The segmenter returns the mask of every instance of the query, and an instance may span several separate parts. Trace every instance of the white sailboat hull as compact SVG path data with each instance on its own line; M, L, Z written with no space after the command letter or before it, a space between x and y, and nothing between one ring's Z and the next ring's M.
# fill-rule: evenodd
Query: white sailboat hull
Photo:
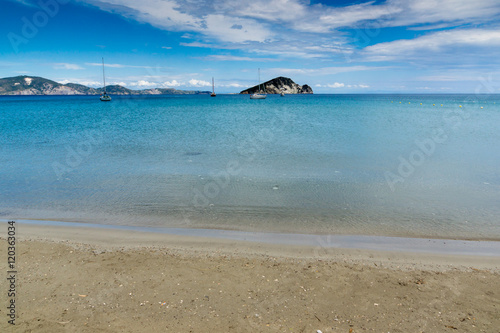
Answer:
M250 99L264 99L268 96L267 95L261 94L252 94L251 96L250 94Z

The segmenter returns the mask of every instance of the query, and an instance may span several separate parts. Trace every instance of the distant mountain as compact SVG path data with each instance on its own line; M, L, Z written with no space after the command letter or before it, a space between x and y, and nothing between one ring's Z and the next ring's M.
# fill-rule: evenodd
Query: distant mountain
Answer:
M78 84L73 83L61 84L51 80L40 77L32 76L18 76L0 79L0 95L99 95L103 92L103 88L93 88ZM139 90L133 90L117 85L106 86L106 91L111 95L150 95L173 94L210 94L210 91L192 91L178 90L171 88L158 88Z
M271 80L265 82L261 84L261 87L265 87L266 92L269 94L280 94L282 91L286 94L313 94L312 88L310 86L306 85L301 86L297 84L289 78L283 77L278 77ZM257 85L247 89L240 92L240 94L251 94L255 93L259 91L259 86Z

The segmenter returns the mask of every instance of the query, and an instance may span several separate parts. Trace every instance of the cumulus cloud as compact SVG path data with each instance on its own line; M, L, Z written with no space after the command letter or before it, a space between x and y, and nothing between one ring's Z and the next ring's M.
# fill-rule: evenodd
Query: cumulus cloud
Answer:
M237 88L246 87L248 86L237 83L229 83L227 84L223 84L218 86L227 87L232 87Z
M472 29L459 29L453 30L441 31L422 36L414 39L399 40L381 43L366 47L363 51L368 60L377 61L385 61L410 57L415 55L419 56L423 55L428 56L429 52L437 53L446 51L452 48L462 47L467 48L465 52L469 52L471 47L500 47L500 30ZM463 57L463 52L459 55Z
M339 56L349 57L359 44L358 31L368 35L369 43L372 37L385 27L398 27L402 26L418 30L444 29L451 27L479 24L483 25L494 22L500 13L500 2L496 0L471 1L467 0L402 0L368 1L345 5L322 3L313 4L302 0L274 0L270 2L266 0L209 0L205 1L179 0L81 0L109 12L116 13L139 22L145 22L163 30L184 32L183 37L190 40L179 45L185 46L243 50L250 52L292 58L329 58ZM355 32L346 33L345 29L350 29Z
M65 84L72 83L79 84L91 87L95 87L102 86L102 82L90 80L83 79L79 79L75 78L76 79L67 79L56 81L61 84Z
M196 87L204 87L211 86L211 83L206 81L200 80L192 79L188 81L189 85L189 86Z
M431 0L391 0L389 5L402 9L400 13L391 17L384 24L388 26L402 26L424 24L431 24L447 22L449 26L454 26L465 23L484 23L495 18L500 12L500 3L496 0L483 0L479 1L461 0L443 0L439 1Z
M157 87L159 83L155 82L151 82L144 80L140 80L136 82L132 82L128 83L128 87L129 86L141 88L146 88Z
M212 14L205 17L206 28L203 32L220 40L234 43L251 41L258 42L263 42L272 37L271 31L264 25L260 24L253 20L229 16L230 15ZM230 29L234 26L241 26L241 29Z
M369 88L369 85L361 84L348 84L336 82L332 83L324 84L316 84L315 86L319 88L331 88L335 89L340 88L352 88L357 89L362 88L360 89Z
M171 80L173 81L165 81L163 84L164 87L177 87L183 85L176 80Z
M369 66L360 65L356 66L348 66L328 67L314 68L310 69L296 68L272 68L267 71L275 73L294 74L311 75L315 76L320 75L332 75L342 73L361 71L370 71L375 70L386 69L389 67Z
M105 63L104 65L105 67L114 68L130 68L149 69L162 69L166 67L156 66L149 66L135 65L115 64L109 64ZM102 66L102 63L85 63L85 65L90 66Z
M345 86L345 84L344 83L340 83L336 82L332 84L327 84L326 86L330 88L341 88Z
M266 58L254 57L256 58L250 57L246 57L227 55L210 55L204 58L205 60L222 61L278 61L278 59L270 58Z
M155 81L140 80L136 81L128 81L130 82L126 83L121 84L127 86L131 87L134 87L138 89L159 88L170 88L177 87L185 85L185 84L174 79L175 80L161 82ZM202 82L204 81L199 81Z
M87 2L99 7L103 10L114 13L118 12L127 17L132 18L140 22L145 22L162 29L177 31L195 32L227 42L240 42L254 41L261 42L267 39L272 35L271 30L267 29L266 24L258 22L254 20L235 16L231 12L223 13L215 11L213 3L205 4L202 2L197 3L181 1L167 0L144 0L140 1L132 0L86 0ZM242 29L230 29L235 26ZM203 10L199 9L203 6Z

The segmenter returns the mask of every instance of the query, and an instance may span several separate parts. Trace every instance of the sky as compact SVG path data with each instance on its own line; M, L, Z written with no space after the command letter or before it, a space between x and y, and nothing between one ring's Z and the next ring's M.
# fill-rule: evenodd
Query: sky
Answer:
M167 88L194 90L210 90L213 76L217 93L236 93L258 83L258 67L263 81L279 76L289 77L300 85L307 84L317 93L500 93L500 0L378 0L372 1L236 0L0 0L0 77L23 75L44 77L62 83L74 82L94 87L102 86L102 57L106 64L106 84L119 84L132 89Z

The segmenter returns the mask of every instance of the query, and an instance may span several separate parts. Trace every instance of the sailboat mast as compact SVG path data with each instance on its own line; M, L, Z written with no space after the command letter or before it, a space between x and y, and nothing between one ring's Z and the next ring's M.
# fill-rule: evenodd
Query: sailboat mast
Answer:
M103 57L102 59L103 70L103 74L104 90L104 94L106 94L106 88L105 79L104 64Z
M260 68L258 68L258 72L259 82L259 94L261 91L260 76Z
M212 76L212 82L213 94L214 92L214 79Z

